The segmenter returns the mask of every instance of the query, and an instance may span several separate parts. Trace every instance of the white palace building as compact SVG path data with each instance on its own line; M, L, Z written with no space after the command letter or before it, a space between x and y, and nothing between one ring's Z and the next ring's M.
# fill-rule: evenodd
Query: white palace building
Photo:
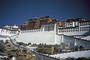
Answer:
M11 30L10 29L6 29L5 27L0 29L0 40L4 40L7 39L7 36L11 37L12 36L17 36L13 39L16 39L17 42L21 42L35 44L41 44L54 45L58 45L62 43L63 43L69 47L71 47L71 48L75 46L82 46L87 49L90 49L90 21L86 20L82 21L75 21L71 20L73 21L64 21L64 25L63 26L59 26L58 23L54 23L46 24L41 25L41 27L37 29L24 30L20 30L15 27Z

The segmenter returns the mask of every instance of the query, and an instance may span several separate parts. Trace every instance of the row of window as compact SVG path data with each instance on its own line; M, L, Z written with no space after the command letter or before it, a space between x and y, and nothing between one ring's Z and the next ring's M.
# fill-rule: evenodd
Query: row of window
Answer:
M79 28L75 28L65 29L59 29L59 32L70 32L81 31L90 31L90 27L81 27L79 31Z
M80 26L89 25L90 25L90 22L82 22L84 23L80 23ZM73 26L73 23L67 23L64 25L68 27ZM78 24L74 24L76 27Z
M81 26L80 31L90 31L90 27L82 27Z
M44 30L40 29L38 30L26 30L22 31L23 33L30 32L40 32Z
M90 25L90 22L86 22L84 23L80 23L80 26L86 25Z
M47 26L49 25L45 26L44 32L45 31L50 31L54 30L54 26L51 25Z
M67 30L63 29L64 30L59 30L59 32L69 32L80 31L78 29L70 30L71 29Z

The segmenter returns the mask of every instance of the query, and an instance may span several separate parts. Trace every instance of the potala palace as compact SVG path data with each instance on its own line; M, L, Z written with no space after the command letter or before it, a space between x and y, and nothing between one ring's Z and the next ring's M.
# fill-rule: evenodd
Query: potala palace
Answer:
M8 39L8 37L12 37L14 39L18 42L21 42L35 44L40 44L55 45L61 45L59 44L63 43L67 46L71 48L75 47L73 46L77 46L80 47L81 46L85 48L86 49L90 49L90 20L86 20L82 18L76 18L68 19L64 21L56 20L57 19L52 19L48 16L43 17L30 19L23 24L23 25L19 27L15 25L13 26L7 26L9 25L3 26L0 30L0 40L4 40L4 41Z

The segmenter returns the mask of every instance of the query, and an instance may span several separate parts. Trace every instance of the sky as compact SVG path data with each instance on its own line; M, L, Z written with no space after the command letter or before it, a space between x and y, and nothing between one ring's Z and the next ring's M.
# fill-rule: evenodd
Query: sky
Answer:
M11 25L15 25L13 24L20 25L22 24L29 19L36 17L45 16L49 16L54 19L65 20L69 18L78 18L82 17L88 20L90 20L90 0L0 0L0 26L8 24Z

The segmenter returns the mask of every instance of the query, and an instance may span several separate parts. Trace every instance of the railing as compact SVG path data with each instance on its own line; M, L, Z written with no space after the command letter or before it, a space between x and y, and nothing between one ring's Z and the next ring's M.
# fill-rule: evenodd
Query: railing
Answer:
M48 56L50 55L46 55L33 51L30 52L34 54L35 54L36 58L36 60L60 60L55 58Z

